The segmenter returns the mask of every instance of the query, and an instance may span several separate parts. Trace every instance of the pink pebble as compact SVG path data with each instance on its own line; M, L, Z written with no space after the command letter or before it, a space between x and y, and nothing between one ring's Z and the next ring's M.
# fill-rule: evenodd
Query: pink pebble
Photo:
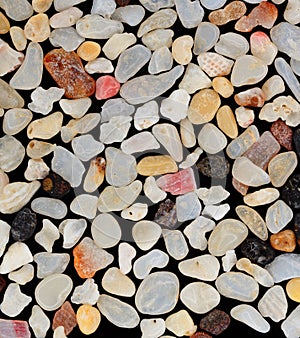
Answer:
M96 99L100 100L110 98L116 95L119 91L120 87L120 83L113 77L109 75L105 75L97 79L96 84Z
M0 337L11 338L29 338L31 337L31 333L30 333L28 324L26 321L16 320L8 320L0 319Z

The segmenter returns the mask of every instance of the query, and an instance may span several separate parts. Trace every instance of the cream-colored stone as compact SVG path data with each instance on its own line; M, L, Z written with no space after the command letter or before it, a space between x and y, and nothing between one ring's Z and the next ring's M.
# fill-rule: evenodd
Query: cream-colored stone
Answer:
M48 39L50 35L50 30L49 19L47 15L43 13L41 13L33 16L29 19L25 25L24 29L24 33L26 37L26 38L34 42L42 42Z
M172 54L175 61L180 64L185 65L189 64L192 59L192 52L191 50L193 46L194 42L192 37L188 35L184 35L179 37L175 40L174 41L172 45Z
M227 78L223 77L215 77L212 81L212 85L214 90L223 97L225 98L229 98L233 93L234 92L234 88L230 81Z
M167 329L172 332L178 337L186 336L190 336L194 333L195 333L197 329L197 325L194 325L194 324L193 320L189 314L186 310L181 310L167 317L165 322L166 326Z
M233 113L231 108L227 105L220 107L217 112L216 116L218 127L229 137L233 139L235 139L238 135L238 129L235 117Z
M27 44L27 40L25 34L24 35L24 30L20 27L16 26L12 26L10 29L10 35L13 43L15 47L18 51L22 51L25 50Z
M28 125L27 130L27 135L29 139L37 138L44 139L49 139L56 135L61 129L63 121L63 114L60 112L55 112L43 118L35 120Z

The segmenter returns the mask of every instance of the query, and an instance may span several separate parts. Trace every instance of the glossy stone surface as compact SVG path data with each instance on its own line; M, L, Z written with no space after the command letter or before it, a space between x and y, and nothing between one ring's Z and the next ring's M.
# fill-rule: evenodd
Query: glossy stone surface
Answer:
M11 227L11 234L14 240L17 241L24 241L30 238L33 234L36 228L37 220L36 214L29 209L28 208L24 208L18 212L13 221Z
M166 200L160 203L157 211L154 217L154 221L159 224L170 229L174 228L177 222L176 208L176 204L172 201L170 199L166 199Z
M299 292L299 288L300 278L298 277L299 278L294 278L289 281L286 286L286 290L288 297L294 301L299 303L300 301Z
M255 238L248 238L242 243L241 247L241 251L245 257L249 258L253 263L262 264L260 265L265 265L269 263L274 259L275 255L275 251L265 242L259 239Z
M287 182L284 186L282 190L282 197L285 202L291 207L295 209L299 209L300 207L300 197L299 193L300 179L300 175L296 174L289 178Z
M277 233L281 230L291 221L293 217L293 213L291 208L283 201L282 200L278 200L268 208L266 215L266 224L270 232L275 233Z
M57 327L62 326L64 327L65 335L69 335L77 324L76 315L74 311L70 302L66 301L67 302L64 302L60 309L54 314L52 325L52 329L55 330Z
M292 252L295 250L296 246L296 237L295 233L291 230L288 229L277 233L270 236L270 242L272 247L276 250L287 252Z
M274 282L276 283L296 277L300 277L300 262L299 257L297 254L293 253L285 253L276 257L272 262L267 265L266 264L266 268L274 278Z
M82 304L77 310L76 315L76 319L80 330L83 334L88 335L93 333L96 331L100 324L101 319L101 315L99 311L94 307L88 304Z
M286 336L289 337L295 338L299 335L300 331L300 328L298 320L297 321L300 311L300 306L298 305L281 324L281 328Z

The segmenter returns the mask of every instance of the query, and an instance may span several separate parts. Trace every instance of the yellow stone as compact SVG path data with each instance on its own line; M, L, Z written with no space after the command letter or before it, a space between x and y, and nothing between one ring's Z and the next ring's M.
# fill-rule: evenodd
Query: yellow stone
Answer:
M289 298L294 301L300 303L300 278L298 277L296 278L294 278L289 281L286 286L286 291Z
M213 119L215 115L221 104L221 100L218 94L215 90L211 89L203 89L194 95L191 101L188 112L188 117L190 121L194 124L201 124L209 122Z
M22 51L25 50L27 44L27 40L23 29L17 26L14 26L10 28L10 35L13 43L15 47L18 51Z
M4 14L0 12L0 34L6 34L8 32L10 28L10 24L8 20Z
M223 97L225 98L229 98L233 93L234 92L234 88L232 84L227 78L223 77L215 77L212 82L213 89Z
M152 176L165 174L170 173L174 173L178 171L178 168L176 162L168 155L158 155L154 156L149 156L144 158L139 162L137 166L137 170L138 174L145 176Z
M100 53L101 51L101 47L97 42L91 41L86 41L82 43L77 50L77 55L78 53L79 57L86 61L91 61L96 59Z
M228 105L227 105L220 107L218 111L216 116L218 127L229 137L233 139L235 139L238 135L238 129L236 121L234 114L231 109Z
M95 332L99 326L100 325L101 317L100 313L98 309L88 304L84 304L79 307L76 314L76 317L79 328L82 333L86 335L89 335Z
M30 18L29 19L25 25L24 30L24 31L26 38L34 42L42 42L48 39L50 35L50 30L49 19L47 15L43 13L42 13L35 15Z
M53 0L32 0L32 6L35 12L40 13L46 12L51 6L53 2Z

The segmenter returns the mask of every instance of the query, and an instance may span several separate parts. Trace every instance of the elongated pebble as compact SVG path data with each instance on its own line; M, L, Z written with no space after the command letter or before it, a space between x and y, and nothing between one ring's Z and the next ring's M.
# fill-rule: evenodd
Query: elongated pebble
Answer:
M248 194L244 196L244 202L249 206L254 206L265 205L274 202L280 195L279 191L277 189L273 188L264 188Z
M61 129L63 120L63 114L60 112L55 112L45 117L38 119L35 120L30 123L27 128L27 134L28 138L32 139L35 138L45 139L49 139L58 134Z
M288 280L292 278L300 277L300 259L298 254L292 253L285 253L275 257L275 258L272 262L266 265L265 267L273 277L275 283L278 283L282 281Z
M206 52L212 48L216 44L218 40L220 35L220 31L218 27L215 25L209 22L200 22L197 28L195 35L194 42L194 46L193 50L194 54L198 55L201 53Z
M281 230L292 220L293 216L293 212L291 208L283 201L280 199L274 203L267 209L266 218L266 224L270 232L274 233L278 233Z
M172 257L177 260L181 260L187 256L189 251L185 238L182 233L178 230L173 230L163 229L162 233L165 244L168 254Z
M53 218L57 219L61 219L65 217L67 213L67 207L64 202L58 199L51 198L45 197L38 197L32 201L31 206L32 210L36 212L37 213Z
M135 36L131 33L124 33L120 34L114 34L105 44L102 49L106 57L111 60L115 60L119 55L127 49L127 48L136 43L137 40Z
M161 146L159 144L154 137L153 134L147 131L143 131L145 132L138 133L125 140L121 143L121 149L124 153L129 154L146 151L149 150L157 149Z
M135 293L136 289L135 285L131 279L127 276L122 273L118 268L114 267L112 267L107 270L104 274L102 279L101 284L104 290L114 295L116 295L126 297L132 297Z
M296 338L300 333L300 328L298 318L299 318L300 310L300 305L298 305L281 324L281 328L284 333L286 337L292 338Z
M134 247L129 244L125 242L123 242L119 244L118 249L118 260L120 271L125 275L129 273L131 271L132 267L132 261L133 259L136 255L136 251Z
M195 136L193 124L191 122L188 118L186 118L180 121L180 134L182 142L185 147L189 148L193 147L196 143L196 138Z

